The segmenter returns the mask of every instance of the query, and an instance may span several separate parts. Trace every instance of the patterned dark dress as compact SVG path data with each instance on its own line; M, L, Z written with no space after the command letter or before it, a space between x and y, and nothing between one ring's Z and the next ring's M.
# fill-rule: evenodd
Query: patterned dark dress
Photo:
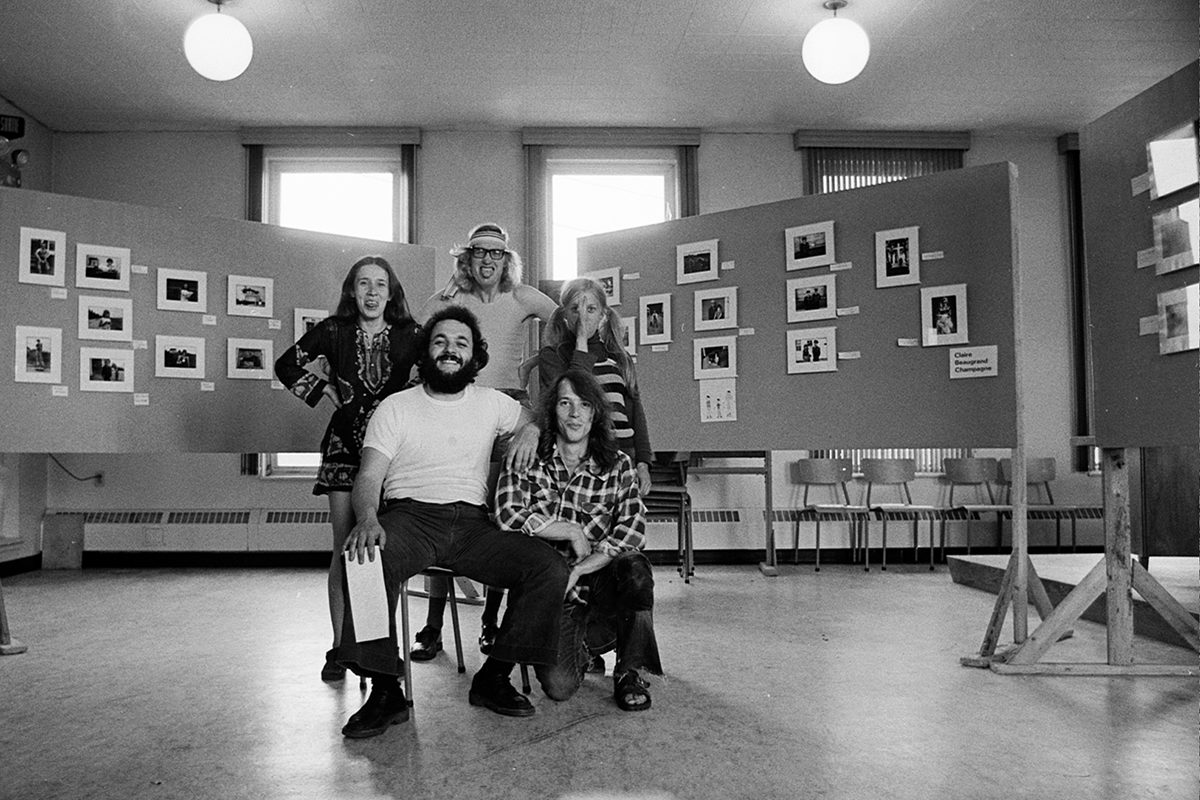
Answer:
M304 335L275 362L275 372L281 382L312 408L319 404L327 383L334 386L341 404L333 413L321 444L322 460L313 494L322 495L334 491L350 491L360 463L360 453L368 421L381 399L406 387L413 366L419 357L420 327L414 322L388 326L373 336L362 330L355 321L331 317L324 320ZM309 367L323 357L328 367L328 380L324 379Z

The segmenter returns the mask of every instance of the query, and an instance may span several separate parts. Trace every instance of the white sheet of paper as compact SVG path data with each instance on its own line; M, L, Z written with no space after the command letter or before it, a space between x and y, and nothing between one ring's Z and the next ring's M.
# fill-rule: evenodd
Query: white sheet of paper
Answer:
M342 553L345 563L350 605L356 641L361 642L384 638L389 635L389 614L380 553L377 549L375 561L368 560L361 564L350 554Z

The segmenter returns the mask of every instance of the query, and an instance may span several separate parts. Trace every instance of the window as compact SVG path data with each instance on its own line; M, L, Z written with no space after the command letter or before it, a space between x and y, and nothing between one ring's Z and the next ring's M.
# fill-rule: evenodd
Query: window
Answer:
M411 233L414 148L410 145L374 147L250 147L250 187L249 217L287 227L385 241L409 242ZM320 463L320 453L257 453L257 475L266 478L314 478Z
M944 170L962 168L962 149L891 148L887 147L807 147L805 151L805 194L819 194L858 188L925 175ZM914 458L919 473L938 474L942 472L942 459L949 457L967 457L972 454L970 448L906 448L902 449L846 449L814 451L813 456L831 458L850 458L855 472L860 472L861 459L865 457L889 457Z
M678 217L678 182L676 178L676 163L673 153L663 158L547 158L545 170L550 262L549 277L557 281L572 279L578 274L577 241L580 237L666 221Z

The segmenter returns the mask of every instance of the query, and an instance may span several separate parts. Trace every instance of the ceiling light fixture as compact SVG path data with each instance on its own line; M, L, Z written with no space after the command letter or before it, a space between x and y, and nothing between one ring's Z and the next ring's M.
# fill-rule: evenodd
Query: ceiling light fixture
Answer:
M207 0L217 6L217 11L200 16L189 25L184 36L184 50L188 61L194 70L202 76L213 81L227 81L239 77L248 66L253 54L253 45L249 32L239 20L221 13L221 6L228 0Z
M837 11L847 6L847 0L825 0L822 6L834 12L834 17L822 21L813 27L805 37L802 48L802 57L805 67L814 78L828 84L842 84L858 76L866 65L870 51L870 43L866 33L857 23L837 16Z

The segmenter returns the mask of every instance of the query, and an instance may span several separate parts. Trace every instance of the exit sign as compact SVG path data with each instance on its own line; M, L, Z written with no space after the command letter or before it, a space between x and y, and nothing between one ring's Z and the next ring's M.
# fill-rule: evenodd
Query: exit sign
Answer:
M25 121L23 117L0 114L0 136L9 140L13 140L23 137L25 130Z

